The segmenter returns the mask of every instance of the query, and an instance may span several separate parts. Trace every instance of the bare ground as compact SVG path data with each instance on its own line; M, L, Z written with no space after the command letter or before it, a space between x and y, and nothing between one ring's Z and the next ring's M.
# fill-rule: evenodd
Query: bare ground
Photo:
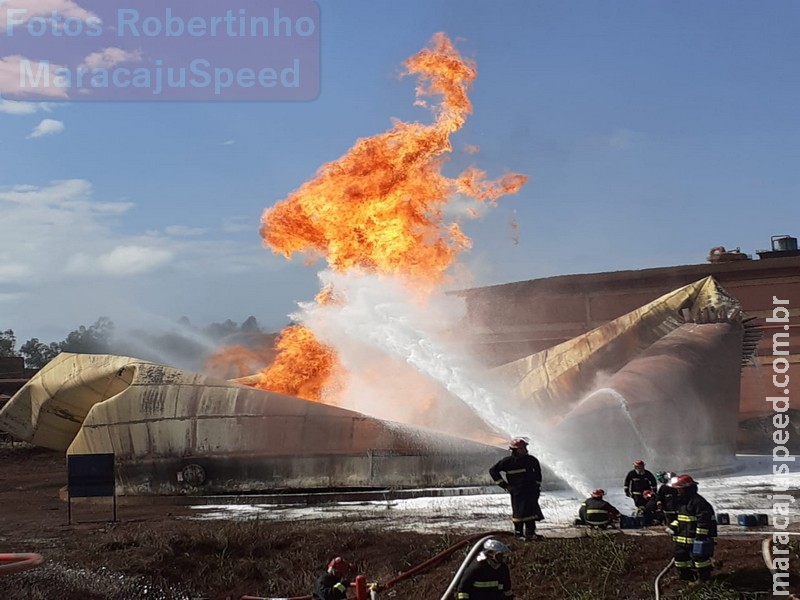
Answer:
M146 503L119 506L117 522L111 523L111 504L73 504L73 525L68 525L67 505L58 496L67 479L64 455L22 444L0 446L0 552L34 552L43 555L44 564L23 573L0 576L0 598L11 600L116 600L209 598L237 600L243 595L285 598L308 595L312 582L332 555L342 554L354 561L368 580L385 583L470 536L482 533L479 529L439 534L384 531L389 515L356 521L340 519L292 522L236 521L200 521L185 519L194 512L187 506ZM549 538L541 542L524 544L510 539L512 578L517 600L602 600L614 598L644 600L654 598L654 580L671 558L671 543L667 537L616 533L573 538ZM689 600L755 599L772 597L772 580L760 553L760 538L726 535L718 540L713 583L689 589L670 571L662 578L661 598ZM465 554L463 548L440 563L381 592L379 598L439 600ZM794 544L792 592L800 595L800 548Z

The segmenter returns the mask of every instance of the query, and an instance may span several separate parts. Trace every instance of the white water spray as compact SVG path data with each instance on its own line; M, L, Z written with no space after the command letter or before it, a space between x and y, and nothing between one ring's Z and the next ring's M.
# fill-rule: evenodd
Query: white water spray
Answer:
M453 310L455 299L439 298L416 309L406 290L393 280L353 274L343 275L323 272L320 276L324 284L331 285L346 299L345 304L321 306L314 304L302 305L303 313L292 316L311 329L321 342L335 349L342 362L351 370L371 352L380 351L404 362L437 383L468 406L483 420L508 438L522 436L530 438L530 451L576 490L586 494L593 488L563 460L555 456L534 437L529 435L535 428L526 426L524 417L507 411L499 395L477 382L475 375L479 370L460 352L456 352L437 338L437 331L453 330L458 324L458 311Z
M625 418L642 447L645 453L644 459L648 462L656 459L658 455L649 444L647 436L643 435L637 424L631 412L627 399L615 389L610 387L604 387L595 390L583 398L573 410L577 409L581 405L589 401L598 394L607 394L613 398L618 402L621 412Z

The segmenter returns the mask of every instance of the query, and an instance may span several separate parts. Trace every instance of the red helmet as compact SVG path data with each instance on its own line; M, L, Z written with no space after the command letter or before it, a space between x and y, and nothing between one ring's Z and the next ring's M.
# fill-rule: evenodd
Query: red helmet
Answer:
M643 497L648 500L654 496L654 493L650 490L645 490L643 493Z
M645 465L644 461L640 459L633 461L633 466L636 467L644 467Z
M509 449L520 449L528 447L528 442L521 438L514 438L509 445Z
M347 561L341 557L335 557L329 562L327 570L332 575L342 577L355 569L355 565Z
M697 484L690 476L686 474L682 474L671 478L668 484L671 487L677 489L682 489Z
M602 489L596 489L591 492L591 497L594 498L601 498L605 495L605 491Z

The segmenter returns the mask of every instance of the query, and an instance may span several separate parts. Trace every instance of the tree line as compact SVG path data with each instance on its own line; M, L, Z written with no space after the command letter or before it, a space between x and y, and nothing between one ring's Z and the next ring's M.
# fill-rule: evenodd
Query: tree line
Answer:
M115 324L108 317L100 317L91 326L82 325L68 334L64 340L46 343L35 337L24 342L17 348L18 341L13 329L0 330L0 357L22 356L27 368L41 368L61 352L97 354L115 354L135 357L160 363L168 358L173 365L185 368L196 368L202 364L206 355L220 345L250 345L249 339L264 333L255 317L251 316L240 324L229 319L221 323L215 323L199 328L192 325L188 318L182 317L175 322L175 327L167 331L153 331L139 328L127 331L122 335L117 335Z

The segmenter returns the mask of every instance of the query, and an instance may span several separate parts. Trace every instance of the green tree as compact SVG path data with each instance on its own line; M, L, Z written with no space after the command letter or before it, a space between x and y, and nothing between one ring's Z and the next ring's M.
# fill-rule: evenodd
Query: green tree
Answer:
M56 342L51 342L49 345L39 341L39 338L31 338L20 347L20 353L25 359L26 366L30 368L42 368L61 351L61 344Z
M101 354L110 353L111 344L114 328L113 322L108 317L100 317L94 324L88 327L82 326L68 334L66 338L60 345L60 350L66 352L96 354Z
M239 329L237 323L229 319L228 319L223 323L212 323L204 329L205 333L214 340L218 341L232 334L237 333Z
M16 337L13 330L9 329L4 331L0 331L0 357L9 357L18 356L15 350L16 342Z
M247 333L252 333L261 332L261 329L256 318L254 316L250 316L242 323L241 327L241 331Z

